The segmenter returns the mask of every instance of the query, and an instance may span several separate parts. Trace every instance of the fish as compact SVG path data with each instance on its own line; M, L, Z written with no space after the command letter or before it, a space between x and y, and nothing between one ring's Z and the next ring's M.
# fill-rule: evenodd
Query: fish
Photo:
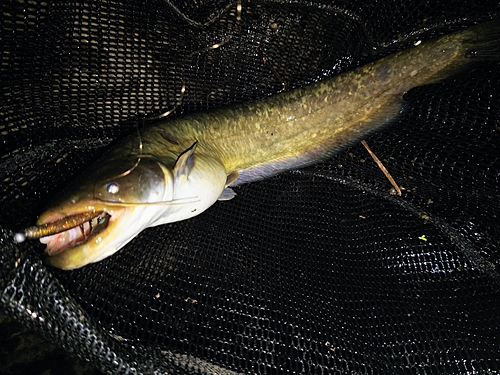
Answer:
M27 238L39 238L46 247L47 260L52 266L66 270L75 269L106 258L118 251L146 228L188 219L200 214L219 200L229 200L235 196L234 187L273 176L282 172L305 167L324 160L353 143L380 129L398 117L404 106L403 95L412 88L441 81L460 71L475 61L500 59L500 19L480 24L428 41L327 79L262 99L207 111L168 118L127 137L111 149L78 179L68 186L39 217L36 225L16 235L18 243Z

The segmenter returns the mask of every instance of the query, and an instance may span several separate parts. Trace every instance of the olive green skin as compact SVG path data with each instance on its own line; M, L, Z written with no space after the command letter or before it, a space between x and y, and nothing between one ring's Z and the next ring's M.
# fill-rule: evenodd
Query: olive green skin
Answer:
M397 53L356 69L311 85L275 95L264 100L237 105L202 113L197 113L171 119L141 132L145 152L160 158L164 155L168 159L174 158L197 141L199 154L209 155L220 160L228 174L238 170L239 176L232 186L268 177L283 171L303 167L326 158L338 150L387 124L401 112L403 94L413 87L429 84L445 78L456 72L473 60L467 56L471 49L490 48L491 38L499 39L498 22L481 25L457 32ZM132 140L131 145L137 145L137 140Z

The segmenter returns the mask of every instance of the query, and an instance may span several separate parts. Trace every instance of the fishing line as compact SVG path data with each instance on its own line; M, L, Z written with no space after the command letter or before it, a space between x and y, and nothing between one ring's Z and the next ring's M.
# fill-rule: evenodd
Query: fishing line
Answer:
M181 80L182 84L179 95L175 104L172 108L158 115L144 118L142 121L151 121L165 118L171 114L182 104L186 90L185 74L186 66L194 56L219 48L226 44L231 40L232 36L230 35L223 41L193 52L188 55L182 65L181 76ZM115 194L119 192L119 185L112 181L125 177L134 171L140 164L143 157L143 142L137 121L136 126L139 143L139 154L134 165L125 171L109 179L110 182L106 185L106 190L111 194ZM115 205L131 205L135 206L142 205L167 205L191 203L199 200L197 196L191 198L172 201L166 201L150 203L144 203L120 202ZM181 16L189 23L195 26L207 26L221 16L221 14L235 4L231 4L227 7L218 15L204 24L200 24L187 18L180 10L168 1L165 1ZM240 1L236 5L236 19L238 22L241 20L242 6ZM96 192L98 182L96 181L94 185L93 199L98 200ZM114 206L115 204L108 201L100 200Z
M163 1L170 6L172 10L173 10L184 20L190 25L200 28L208 26L214 22L218 19L229 9L234 6L234 2L229 4L224 8L220 10L211 18L210 18L204 23L196 21L190 18L184 13L176 6L168 0ZM237 16L236 15L237 20L241 20L241 12L242 8L241 1L236 2Z
M187 62L195 55L203 53L212 50L217 49L229 42L233 36L229 36L223 41L219 43L216 43L208 47L195 51L191 53L187 56L184 64L182 64L181 78L182 82L182 86L180 90L180 94L175 105L171 109L164 112L156 116L144 118L145 121L150 121L160 119L166 117L172 113L181 105L184 98L184 95L186 91L186 87L184 75L185 75L185 67Z
M174 106L169 110L165 111L158 115L150 117L147 117L143 120L150 121L160 119L169 115L175 111L182 103L186 91L185 76L186 65L191 60L193 56L198 55L211 50L217 49L229 42L233 38L230 34L226 39L220 42L193 52L186 56L184 63L182 64L181 77L182 87L181 85L180 94ZM200 23L190 19L175 6L167 0L164 1L171 6L181 17L194 26L201 27L207 26L220 18L221 15L229 9L234 6L234 3L229 4L228 6L219 12L220 13L205 23ZM237 22L241 21L242 5L240 1L236 3L236 13L235 17Z
M202 49L194 51L187 56L182 66L181 76L182 84L177 101L172 108L156 116L143 118L143 121L151 121L160 119L168 116L174 112L182 103L186 91L185 74L186 66L190 59L194 56L208 51L217 49L229 42L233 36L228 36L225 40ZM134 165L126 171L111 178L110 181L124 177L133 172L139 165L143 157L143 143L138 124L136 123L137 132L139 141L139 155ZM108 193L117 193L118 185L112 182L107 185ZM238 2L236 8L236 20L240 22L241 18L242 7L241 2ZM172 4L170 2L166 1L176 12L188 21L191 21L177 8ZM200 24L195 26L206 26L214 21L220 16L220 15L205 24ZM94 192L93 196L97 201L96 194L96 182L94 186ZM171 204L171 201L166 201L164 202L160 202L157 204ZM231 4L225 8L221 14L232 6L234 4ZM128 203L134 205L136 203ZM182 203L174 203L176 204L183 204ZM192 201L186 202L191 203Z

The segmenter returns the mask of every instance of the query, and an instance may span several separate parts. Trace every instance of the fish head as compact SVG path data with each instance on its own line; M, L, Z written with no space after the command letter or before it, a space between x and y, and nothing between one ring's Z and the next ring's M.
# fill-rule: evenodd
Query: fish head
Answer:
M112 158L103 160L68 187L67 192L60 195L38 219L37 226L48 225L83 214L90 215L90 219L67 230L40 239L46 246L47 261L53 266L64 269L78 268L90 263L99 261L119 250L145 228L152 225L166 207L160 203L173 200L173 172L153 158L138 157L133 159L123 160Z

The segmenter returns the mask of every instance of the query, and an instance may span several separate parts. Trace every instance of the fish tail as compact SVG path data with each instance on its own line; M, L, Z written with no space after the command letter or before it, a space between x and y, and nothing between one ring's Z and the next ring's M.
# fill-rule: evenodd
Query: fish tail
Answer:
M465 53L465 58L479 61L500 60L500 19L489 21L467 29L464 33L464 40L463 44L466 50Z
M427 44L422 44L422 51L420 60L416 62L420 78L408 79L408 85L403 85L405 91L416 86L435 83L461 72L467 67L481 61L500 61L500 19L496 20L488 21L442 37L433 42L432 41ZM413 59L415 55L409 50L407 59ZM410 63L405 62L409 67ZM425 74L426 69L429 74Z

